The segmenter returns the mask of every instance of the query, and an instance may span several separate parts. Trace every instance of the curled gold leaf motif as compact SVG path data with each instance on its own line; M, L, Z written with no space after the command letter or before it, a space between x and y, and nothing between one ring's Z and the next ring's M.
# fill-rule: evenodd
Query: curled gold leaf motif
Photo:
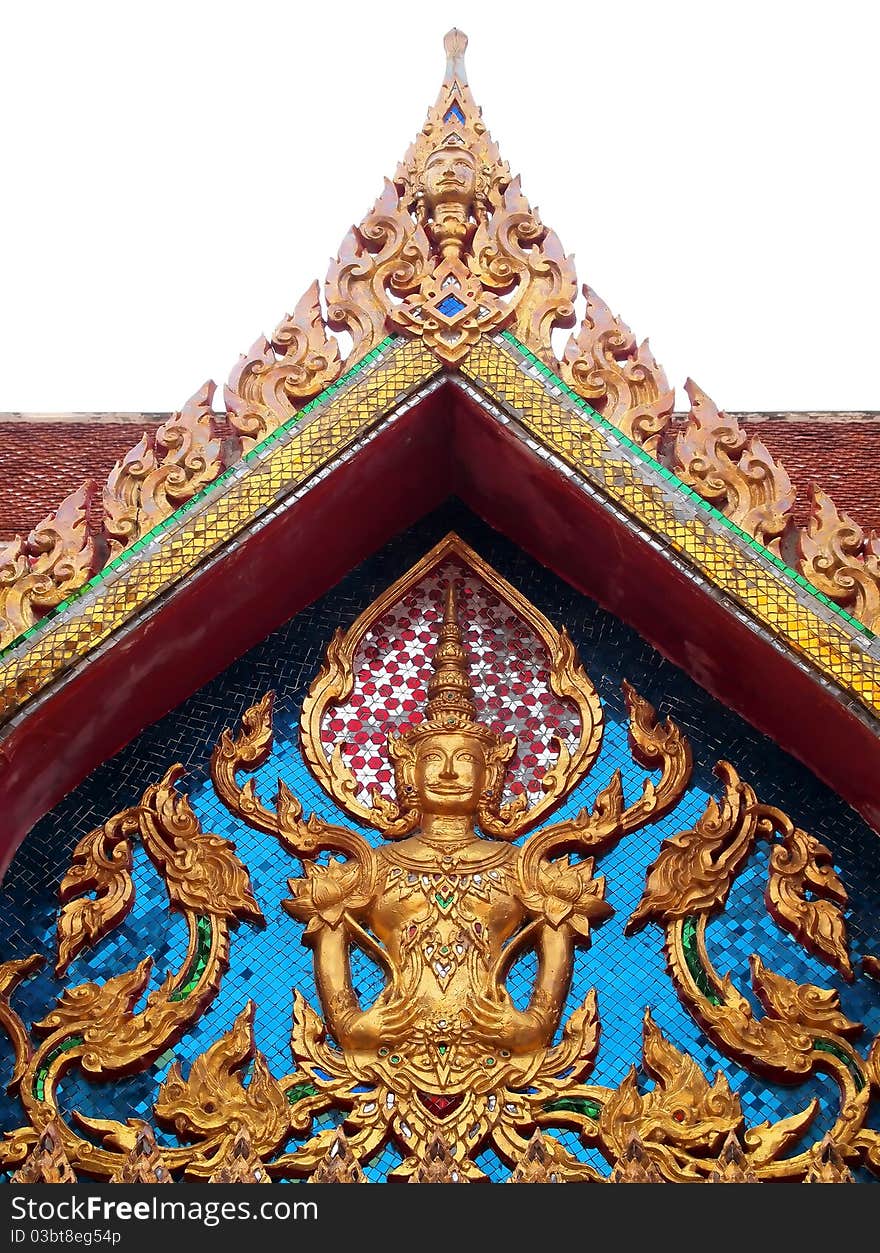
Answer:
M318 283L313 283L299 300L292 315L285 317L277 327L270 341L261 336L246 355L241 357L231 374L223 394L230 424L240 435L242 449L245 453L288 420L305 401L317 395L338 377L342 369L338 343L328 330L320 306Z
M181 410L170 417L154 432L145 433L140 442L115 464L103 489L104 529L109 539L108 551L112 555L144 535L216 478L223 468L218 423L211 405L216 385L209 380L189 399Z
M164 878L172 905L178 908L234 919L245 918L261 924L265 921L251 891L248 873L236 855L232 843L223 837L203 832L186 796L177 792L175 784L184 771L178 763L168 770L160 783L146 790L140 806L140 830L145 849Z
M74 959L86 948L98 943L127 916L134 903L135 895L131 874L133 862L132 839L139 827L139 814L137 808L124 810L102 826L92 830L77 843L72 856L72 863L59 888L59 897L62 903L56 925L58 944L56 975L62 976Z
M708 1173L726 1137L742 1123L742 1111L739 1099L720 1071L711 1084L693 1059L683 1054L666 1038L646 1010L643 1026L643 1053L645 1070L655 1081L653 1088L645 1094L639 1092L636 1071L634 1067L603 1106L600 1124L602 1140L617 1158L623 1158L634 1134L664 1178L680 1182L697 1179Z
M44 959L38 954L33 954L26 958L8 961L0 965L0 1025L12 1044L15 1061L12 1075L6 1089L11 1092L16 1089L26 1070L32 1054L32 1050L29 1033L19 1015L10 1004L10 999L21 983L42 967Z
M58 1088L74 1068L100 1083L146 1070L191 1031L219 992L236 924L265 922L233 842L203 829L174 764L131 805L80 839L60 891L58 971L108 936L132 906L133 845L139 839L188 935L180 968L156 980L149 955L121 973L65 989L35 1027L36 1045L9 1000L40 958L0 967L0 1020L16 1051L13 1081L27 1120L0 1143L0 1164L40 1180L76 1174L122 1182L311 1180L361 1183L386 1145L399 1156L390 1178L420 1182L476 1182L484 1179L483 1153L506 1162L512 1182L602 1181L605 1176L565 1146L563 1131L603 1154L613 1182L741 1182L825 1178L861 1161L880 1173L880 1136L866 1123L870 1092L880 1088L877 1041L864 1058L856 1047L863 1028L844 1014L837 991L785 978L752 956L752 998L712 964L706 921L726 908L734 882L759 839L770 842L767 910L803 946L849 973L842 912L847 899L826 847L758 797L725 760L715 767L724 789L692 827L663 840L627 933L654 921L664 929L668 970L686 1010L718 1049L754 1074L793 1084L818 1073L836 1082L840 1106L825 1140L808 1143L819 1098L784 1118L747 1126L740 1097L721 1070L711 1077L647 1009L643 1019L643 1084L634 1066L615 1088L594 1082L600 1047L600 1006L594 988L573 999L576 964L615 911L615 881L601 861L617 842L671 814L690 786L693 755L681 729L625 683L629 752L647 775L631 796L619 769L582 805L547 823L544 816L590 776L601 746L605 712L567 632L554 626L452 534L333 639L303 705L299 727L303 758L314 779L343 812L379 832L373 836L310 813L282 779L271 800L257 795L256 778L273 753L272 693L244 711L238 731L224 730L210 761L214 792L235 818L271 838L291 887L282 909L299 923L314 966L315 1002L293 990L291 1036L294 1072L277 1079L256 1044L253 1002L189 1064L175 1060L155 1097L155 1117L172 1143L159 1145L146 1122L60 1113ZM432 594L441 599L423 716L388 728L387 757L394 788L364 804L360 781L321 737L324 715L353 696L358 647L369 629L428 572L438 573ZM546 655L546 683L563 710L541 790L518 802L504 799L516 738L483 720L460 605L460 568L474 572L532 632ZM372 998L358 990L356 954L376 964L382 977ZM532 974L510 979L524 958Z
M114 466L107 478L102 491L102 499L104 518L104 530L109 540L109 553L114 556L141 535L140 520L140 506L143 482L157 467L154 436L145 432L138 443L130 449Z
M796 497L784 466L774 460L758 437L749 438L736 419L720 411L714 403L690 378L684 386L691 403L687 426L677 434L674 442L672 468L681 480L776 554L780 555L780 542Z
M654 359L646 340L638 346L632 332L620 318L614 316L605 302L587 285L582 289L587 302L585 315L577 337L569 337L560 365L561 377L600 414L653 456L657 455L661 438L668 427L673 411L675 395L663 370Z
M89 529L89 511L96 489L94 482L88 481L71 494L31 532L25 542L17 539L6 545L0 561L0 647L4 647L51 609L55 608L86 583L98 565L95 544Z
M283 1088L272 1075L263 1054L256 1050L253 1029L255 1006L250 1001L236 1019L232 1027L192 1063L188 1077L184 1080L179 1062L175 1062L162 1084L155 1105L158 1121L173 1128L181 1137L215 1145L213 1155L193 1159L187 1171L192 1177L207 1178L217 1169L231 1146L227 1143L241 1127L247 1132L251 1152L262 1157L270 1154L282 1144L288 1134L290 1107ZM249 1081L245 1087L243 1071L252 1062Z
M755 796L750 786L742 782L731 765L722 761L715 768L726 790L720 805L711 797L705 811L693 829L681 832L664 840L658 858L648 871L645 890L639 905L627 924L627 934L633 934L651 918L664 923L672 919L716 910L723 907L736 874L752 849L757 823L754 811Z
M762 812L783 834L783 840L772 847L769 874L765 897L769 912L809 951L834 965L850 981L853 974L847 946L846 927L842 911L848 901L848 896L832 864L830 850L811 835L794 826L786 815L763 806Z
M809 521L806 527L797 530L796 547L799 570L819 591L847 609L869 629L875 628L880 618L880 538L874 535L866 536L862 528L845 513L840 512L829 495L817 488L812 489Z
M74 1114L76 1125L104 1140L101 1148L80 1135L57 1114L57 1085L73 1065L99 1080L143 1070L192 1026L215 997L228 962L230 927L243 919L263 921L250 889L248 875L225 838L204 834L186 798L174 790L182 767L173 765L161 782L147 789L139 804L126 810L80 845L68 880L81 891L104 874L93 854L107 852L105 838L129 840L136 832L165 883L171 907L183 913L189 940L183 965L148 992L153 960L147 956L134 968L99 983L89 982L64 991L56 1004L34 1028L45 1037L37 1049L19 1050L16 1074L24 1110L38 1134L54 1119L66 1155L75 1168L107 1180L121 1171L124 1157L134 1148L139 1126ZM1 1161L17 1164L33 1143L26 1128L13 1133L0 1151ZM187 1164L198 1152L184 1147L162 1152L170 1172ZM119 919L103 918L91 938L97 943ZM80 942L83 933L70 926L60 938ZM133 1010L145 991L147 996L139 1013Z
M240 733L234 740L229 728L224 730L211 758L211 776L216 793L231 812L256 829L273 834L277 832L277 817L263 806L256 794L254 780L250 779L240 786L236 777L240 771L254 772L267 760L272 748L272 713L274 693L268 691L261 700L246 710L242 718Z

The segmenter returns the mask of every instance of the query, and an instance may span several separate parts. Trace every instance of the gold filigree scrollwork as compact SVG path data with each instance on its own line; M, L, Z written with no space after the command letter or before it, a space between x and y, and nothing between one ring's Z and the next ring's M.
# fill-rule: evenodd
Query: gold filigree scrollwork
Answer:
M240 435L242 450L246 452L285 422L308 400L317 395L339 377L343 367L337 340L331 335L321 311L318 284L313 283L298 302L293 313L282 320L269 340L261 336L236 365L224 390L224 398L230 424Z
M10 1000L20 984L43 966L45 960L38 954L33 954L25 958L9 961L0 965L0 1025L8 1037L13 1048L14 1063L12 1075L7 1087L8 1092L15 1091L26 1071L32 1055L32 1048L29 1034L19 1015L11 1006Z
M325 292L329 324L334 331L347 331L353 340L347 363L356 362L387 336L389 311L403 298L418 289L429 272L430 245L422 225L412 218L393 183L386 179L383 191L360 225L352 227L342 242L338 256L331 266L326 279Z
M67 1070L76 1065L96 1080L143 1070L192 1026L216 995L228 961L230 927L242 920L263 921L245 871L228 840L203 832L186 798L174 787L183 768L172 765L161 782L148 788L138 805L125 811L79 844L69 879L81 893L107 882L108 875L121 878L106 898L111 903L106 913L100 905L95 916L71 909L73 901L65 902L66 918L58 937L67 949L103 938L126 912L115 904L134 892L128 883L128 852L116 859L106 842L129 840L135 830L165 883L171 908L182 913L188 930L188 949L182 967L148 992L153 963L148 956L134 968L99 983L89 982L64 991L55 1006L34 1028L45 1040L34 1050L26 1039L17 1043L17 1073L20 1096L31 1126L12 1131L0 1148L0 1161L11 1167L22 1162L44 1127L55 1119L65 1154L77 1169L106 1180L121 1170L125 1155L134 1148L139 1125L74 1115L76 1124L104 1141L102 1148L77 1134L58 1114L57 1087ZM162 1153L170 1171L187 1164L198 1151L194 1148L171 1148ZM0 1020L16 1043L18 1033L6 1000ZM143 1009L133 1012L146 991Z
M174 414L153 433L149 433L114 466L103 489L104 528L109 540L109 551L112 556L145 534L203 488L215 480L222 470L221 444L217 421L211 405L216 385L209 380L187 402L180 412Z
M880 537L874 534L867 536L861 527L846 514L838 510L832 499L823 491L813 487L811 495L811 510L807 526L797 530L796 545L798 569L819 591L844 607L869 629L876 629L880 619Z
M575 324L574 301L577 291L577 281L572 259L566 255L556 234L545 227L522 193L519 177L490 192L491 213L479 223L474 238L471 268L485 288L498 293L513 292L508 307L513 316L512 328L518 339L544 360L556 364L550 346L551 333L557 326L568 330Z
M681 480L774 553L780 556L780 542L796 497L790 479L782 464L776 461L757 437L750 438L735 419L720 411L714 403L690 378L685 385L691 406L687 423L674 440L671 467Z
M560 373L564 380L600 414L653 456L657 455L661 439L669 424L674 406L675 392L669 385L665 373L652 356L647 339L639 345L628 327L589 286L584 286L583 291L587 301L585 315L577 337L570 337L560 363Z
M183 1138L197 1141L202 1151L189 1162L188 1177L206 1179L216 1172L232 1147L236 1130L244 1128L248 1136L251 1154L263 1159L277 1150L290 1134L290 1107L284 1088L272 1075L264 1055L256 1049L253 1028L255 1005L249 1001L230 1029L193 1062L188 1077L184 1080L179 1063L174 1062L160 1089L155 1105L156 1118ZM244 1073L249 1067L251 1075L245 1087Z
M74 849L71 865L59 888L59 897L62 903L57 920L57 950L56 975L61 977L75 958L85 949L98 943L127 916L136 898L131 874L133 863L132 841L140 827L140 810L134 807L122 811L104 824L83 836Z
M275 825L283 844L303 862L303 876L291 879L285 909L306 924L305 939L315 950L316 978L324 1019L297 994L291 1046L300 1071L314 1089L346 1107L351 1149L362 1161L390 1138L408 1153L395 1174L417 1180L425 1170L440 1125L452 1168L466 1181L483 1177L474 1159L481 1145L492 1144L509 1162L521 1161L533 1132L557 1105L597 1133L596 1114L575 1112L594 1095L583 1086L598 1049L598 1014L594 992L564 1024L559 1044L551 1044L570 985L574 947L589 944L592 928L611 916L603 878L594 876L594 857L613 841L664 814L682 794L690 773L690 748L673 722L659 723L651 706L626 687L634 759L660 772L627 807L618 772L589 809L531 835L519 849L509 847L510 833L533 822L533 814L490 809L500 790L513 745L477 721L453 587L450 583L433 658L425 720L389 736L389 754L396 767L397 800L369 820L396 843L373 848L359 833L302 814L300 803L280 784L274 818L250 787L239 786L235 771L263 763L270 739L268 701L249 712L238 740L226 732L215 760L215 777L231 808L263 830ZM558 695L574 693L573 708L587 713L577 750L562 756L547 793L562 797L595 759L602 713L567 636L550 636L568 677L552 686ZM317 746L329 692L350 692L358 625L334 640L329 661L304 704L301 726L304 753L318 779L329 764ZM475 558L451 536L372 607L360 623L372 624L434 564L451 553L473 567ZM352 985L348 951L359 947L386 972L385 988L373 1007L361 1006ZM512 965L533 948L539 965L528 1008L515 1008L505 982ZM300 1174L315 1167L329 1148L326 1133L321 1132L271 1165L273 1172ZM560 1181L599 1177L550 1136L548 1151ZM545 642L551 630L533 607L515 604ZM490 920L498 910L514 910L519 923L497 934ZM480 566L478 573L510 603L508 589ZM351 788L337 793L350 808Z
M809 951L835 966L847 980L853 979L843 912L849 898L833 866L831 851L810 834L794 826L789 817L777 809L762 805L760 811L762 822L782 835L782 841L772 847L765 899L769 911L780 925L787 930Z
M274 694L270 692L243 714L239 736L234 739L229 728L224 730L213 752L211 760L211 775L215 791L229 810L258 830L275 835L278 830L278 819L276 814L265 807L257 796L255 779L250 778L240 787L236 775L243 770L250 773L259 768L268 758L272 748L272 714Z
M726 1137L742 1123L741 1103L720 1071L710 1084L695 1061L678 1050L662 1033L647 1010L643 1022L643 1054L645 1071L656 1082L646 1094L639 1093L637 1073L633 1066L616 1091L609 1094L602 1106L599 1127L601 1145L615 1160L626 1162L628 1147L635 1136L644 1154L667 1181L692 1182L704 1178L712 1166Z
M183 773L183 767L177 763L167 771L161 782L145 792L140 808L141 834L145 849L165 881L172 907L198 914L207 913L228 920L247 920L264 925L265 920L253 896L247 871L233 851L234 846L224 837L204 832L185 795L176 791L176 784Z
M730 1182L847 1177L846 1159L865 1161L880 1174L880 1135L866 1124L869 1094L880 1089L880 1043L864 1059L853 1044L862 1027L844 1016L836 991L787 980L751 958L755 1004L713 966L706 945L706 920L725 907L735 879L759 838L770 842L767 907L808 950L850 974L842 912L847 898L825 847L778 810L762 804L726 761L716 767L725 791L690 829L664 840L627 931L653 920L665 928L668 968L683 1002L710 1039L740 1065L788 1084L825 1071L839 1086L841 1107L826 1140L804 1144L819 1099L787 1118L746 1127L739 1097L721 1072L711 1079L644 1013L643 1060L651 1085L643 1092L634 1067L615 1090L590 1083L600 1045L596 991L566 1015L576 954L614 911L596 861L614 842L669 813L689 785L692 753L680 729L625 684L631 756L652 774L629 799L618 771L582 810L510 843L578 783L594 763L601 739L603 710L570 642L452 535L339 636L302 712L303 753L319 783L357 816L358 782L319 746L323 713L350 693L357 642L409 588L447 556L472 569L528 623L548 651L549 685L576 722L533 809L499 803L515 742L479 720L453 577L448 581L423 718L388 734L396 792L361 808L384 842L310 814L281 781L270 804L258 796L255 776L272 752L272 695L245 711L238 735L225 730L212 757L216 794L238 818L277 839L300 862L283 909L305 924L302 938L313 950L320 1014L295 990L291 1042L295 1071L277 1080L255 1044L253 1003L187 1069L175 1061L157 1095L155 1117L182 1142L159 1149L146 1123L59 1114L58 1085L73 1066L98 1081L140 1071L175 1044L212 1002L226 966L232 925L264 920L231 842L202 830L173 766L139 801L81 839L63 886L58 928L60 969L122 922L133 900L133 841L140 840L189 932L182 968L153 987L151 958L105 981L68 988L34 1029L43 1040L35 1048L10 999L39 957L0 967L0 1021L15 1046L14 1078L28 1121L0 1143L0 1164L36 1180L62 1179L75 1170L100 1179L161 1181L176 1173L197 1180L256 1182L289 1177L360 1183L367 1163L390 1142L403 1156L392 1177L415 1181L466 1182L481 1180L480 1153L491 1149L513 1168L512 1181L601 1181L600 1173L568 1151L553 1129L567 1128L607 1158L613 1182ZM355 949L381 969L385 982L373 1004L362 1003L352 975ZM508 976L525 956L535 961L527 1001L515 1003ZM314 1120L331 1109L344 1118L345 1132Z
M553 328L573 326L576 279L572 260L565 253L555 233L545 227L526 200L488 132L468 86L464 68L465 36L454 30L446 37L447 71L436 103L429 111L425 125L367 218L349 232L329 273L325 289L330 326L352 334L351 363L359 359L394 327L418 337L446 362L457 363L482 335L509 325L520 340L541 358L555 364L550 344Z
M97 567L96 546L89 529L89 511L97 486L89 480L65 499L56 511L48 515L23 541L18 537L0 548L0 647L4 647L35 624L46 612L57 607L85 584Z
M651 919L665 923L670 920L704 912L713 912L723 907L735 876L752 850L757 826L757 816L754 810L756 798L752 789L742 781L729 763L719 762L715 770L726 788L721 804L710 798L705 812L691 830L684 831L664 840L658 858L648 870L645 890L637 908L627 923L626 934L633 934Z
M751 960L752 985L765 1013L756 1016L749 1001L737 990L729 976L720 976L711 963L705 944L705 917L670 923L667 928L667 956L674 981L686 1005L711 1040L746 1067L789 1083L821 1070L833 1075L841 1091L840 1112L829 1134L839 1146L858 1144L867 1110L869 1092L865 1064L850 1041L863 1028L842 1015L837 992L808 984L799 985L772 972L754 955ZM810 1149L782 1159L784 1148L797 1140L813 1119L819 1103L813 1099L799 1116L747 1132L744 1141L751 1163L763 1179L801 1178L809 1166Z
M850 970L841 911L847 896L831 865L828 850L777 809L760 804L729 764L721 761L715 769L725 784L725 796L720 806L712 797L694 829L665 840L655 863L649 868L644 895L627 928L630 932L651 919L665 926L667 958L671 975L687 1008L710 1038L729 1055L748 1068L789 1083L820 1070L830 1073L840 1086L840 1112L830 1135L841 1149L867 1146L869 1161L873 1134L862 1129L867 1107L870 1072L850 1041L863 1029L842 1015L838 993L809 984L799 985L767 969L757 956L751 958L752 985L764 1012L758 1015L728 975L717 974L706 947L706 920L724 907L733 881L759 837L771 841L766 899L771 914L807 948L848 975ZM789 1157L783 1156L809 1126L818 1107L814 1099L800 1114L744 1132L745 1168L764 1179L802 1178L812 1161L810 1148Z
M852 976L842 909L847 905L847 894L832 865L830 851L813 836L797 828L781 810L759 803L753 789L742 781L728 762L720 761L714 769L726 788L720 805L710 797L706 810L693 828L664 840L658 859L649 867L644 894L626 929L628 935L640 929L650 918L663 924L690 916L715 912L723 908L732 884L760 837L771 842L765 901L771 914L782 927L790 932L809 952L834 965L849 980Z

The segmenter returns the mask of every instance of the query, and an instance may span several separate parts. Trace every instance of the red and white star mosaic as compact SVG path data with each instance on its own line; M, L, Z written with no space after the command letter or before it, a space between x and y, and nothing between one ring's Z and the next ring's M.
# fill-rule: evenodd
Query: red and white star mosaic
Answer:
M497 732L515 732L519 743L508 774L508 795L541 793L541 780L556 758L552 737L561 737L572 751L577 743L581 724L575 705L557 697L549 687L549 654L532 627L474 573L453 560L442 563L403 596L365 635L354 658L355 685L347 703L328 709L322 724L322 740L328 752L342 742L344 759L360 784L359 799L368 804L371 789L378 784L384 794L393 797L393 771L387 755L387 736L404 725L423 721L433 653L442 612L442 594L451 577L457 583L459 612L479 718Z

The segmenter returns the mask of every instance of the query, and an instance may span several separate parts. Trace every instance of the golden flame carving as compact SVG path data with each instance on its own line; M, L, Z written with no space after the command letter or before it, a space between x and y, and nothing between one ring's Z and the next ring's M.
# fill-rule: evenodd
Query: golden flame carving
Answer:
M328 333L321 310L317 283L313 283L297 304L293 314L284 318L269 341L261 337L235 367L223 392L230 425L240 433L242 450L246 452L290 417L300 405L334 382L343 369L337 340Z
M780 542L796 497L791 482L783 466L773 459L763 443L756 436L749 439L737 421L719 410L714 403L691 379L684 385L692 405L687 424L676 436L673 451L672 468L681 480L776 554L780 554Z
M232 371L224 393L226 415L214 414L210 380L157 432L147 434L115 464L102 489L104 514L100 535L90 534L87 514L94 485L87 483L24 541L20 537L0 546L0 648L10 643L87 582L90 575L189 500L394 332L420 337L449 367L459 363L479 337L506 327L604 416L653 455L667 461L688 485L778 555L784 534L799 572L871 629L880 621L880 537L868 535L817 492L809 525L801 531L789 522L795 493L783 465L690 382L691 414L669 450L666 446L673 394L646 341L638 346L629 330L588 286L584 322L557 362L550 342L554 329L574 327L575 269L555 233L542 224L489 134L469 87L463 63L467 37L453 29L445 40L447 63L443 85L420 133L366 217L347 233L325 279L323 312L319 284L313 283L269 340L261 335ZM351 347L344 353L333 331L350 335Z
M208 380L190 399L179 413L174 414L161 425L155 433L145 434L139 444L117 463L108 477L103 493L105 531L110 540L109 549L111 557L149 531L216 478L223 468L217 419L211 407L215 385Z
M56 607L85 584L97 567L95 544L89 533L88 514L96 488L90 480L65 499L56 511L50 514L31 532L26 541L17 538L0 547L0 647L9 644L20 634L34 625L43 614Z
M98 943L127 916L134 902L134 887L132 879L132 839L139 827L139 811L133 807L117 814L106 823L88 833L77 843L72 856L72 863L59 888L59 897L62 903L56 925L58 944L56 975L61 977L75 958L85 949Z
M560 365L560 373L564 380L600 414L653 456L657 456L661 439L669 424L674 407L675 393L668 383L664 371L656 362L646 340L639 345L628 327L589 286L584 286L586 311L578 336L569 338Z
M810 518L807 527L798 531L796 541L799 570L818 590L845 607L861 622L870 629L877 629L880 618L880 537L873 534L866 536L862 528L846 514L839 511L831 498L821 490L813 488Z
M272 751L272 696L246 711L238 735L225 730L212 757L216 793L241 820L274 837L303 864L283 908L305 923L304 941L313 948L321 1015L295 990L291 1042L296 1071L277 1080L256 1045L252 1003L188 1068L173 1064L156 1100L156 1118L190 1144L159 1149L144 1122L58 1115L58 1084L73 1065L99 1081L143 1069L191 1028L217 993L234 923L263 921L245 869L229 841L203 831L172 767L139 801L81 839L63 885L58 931L61 967L120 923L132 901L132 840L141 840L189 930L189 951L181 969L150 990L151 959L104 981L66 989L35 1029L43 1040L36 1047L9 998L42 961L36 956L0 967L0 1021L16 1049L14 1079L28 1121L0 1143L0 1164L36 1181L69 1179L76 1170L101 1179L160 1181L175 1174L199 1180L262 1182L273 1176L360 1183L364 1164L390 1140L405 1154L395 1178L455 1182L483 1179L475 1157L489 1145L513 1167L512 1181L598 1181L598 1171L569 1153L551 1131L566 1126L608 1158L612 1181L736 1182L847 1177L846 1160L863 1161L880 1174L880 1134L865 1125L870 1092L880 1090L880 1044L863 1057L854 1043L863 1028L845 1017L836 991L785 979L752 957L752 981L759 1009L711 965L705 921L725 906L733 882L758 839L771 841L767 907L803 946L850 974L842 912L847 898L825 847L778 810L762 804L726 761L716 767L724 789L692 829L664 840L629 929L653 920L665 928L668 966L683 1002L711 1040L748 1069L791 1083L822 1070L838 1082L841 1109L826 1139L797 1148L818 1110L816 1099L791 1117L745 1127L740 1099L721 1073L711 1079L645 1012L642 1057L653 1086L642 1092L634 1068L616 1089L589 1083L600 1044L596 992L565 1018L575 952L613 912L594 862L616 841L671 811L690 781L691 751L679 728L625 684L631 755L654 774L628 804L618 772L583 810L510 846L510 833L536 824L535 812L497 813L498 829L478 837L472 826L491 773L507 766L491 752L505 740L477 721L453 593L449 593L429 696L432 717L408 736L419 787L418 822L399 830L402 797L365 811L390 842L374 846L360 833L303 813L300 801L281 783L270 805L239 775L260 769ZM533 627L554 659L556 695L574 701L582 721L578 745L551 770L547 793L558 800L588 771L598 750L603 712L570 642L451 535L425 561L456 560L470 566ZM328 666L311 691L302 722L304 744L336 692L350 691L357 639L337 635ZM364 950L389 976L374 1006L362 1007L351 983L351 948ZM536 953L536 973L527 1009L516 1008L505 982L513 964L528 950ZM422 562L361 616L372 624L425 572ZM450 771L471 788L463 811L436 789ZM331 1109L344 1113L346 1132L314 1128L314 1117ZM348 661L343 684L326 683L340 657ZM358 794L354 779L340 789L341 803ZM429 773L444 751L450 754L439 777Z

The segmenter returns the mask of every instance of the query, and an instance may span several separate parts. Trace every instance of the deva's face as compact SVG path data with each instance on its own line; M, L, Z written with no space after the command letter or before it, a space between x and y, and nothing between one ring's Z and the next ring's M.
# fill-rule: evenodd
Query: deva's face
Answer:
M486 764L484 748L480 740L470 734L452 731L430 735L419 743L416 754L414 783L422 813L457 815L476 814L486 775Z
M424 189L428 200L431 204L453 201L467 206L473 201L476 189L476 169L471 155L465 150L440 148L431 155L426 164L424 175Z

